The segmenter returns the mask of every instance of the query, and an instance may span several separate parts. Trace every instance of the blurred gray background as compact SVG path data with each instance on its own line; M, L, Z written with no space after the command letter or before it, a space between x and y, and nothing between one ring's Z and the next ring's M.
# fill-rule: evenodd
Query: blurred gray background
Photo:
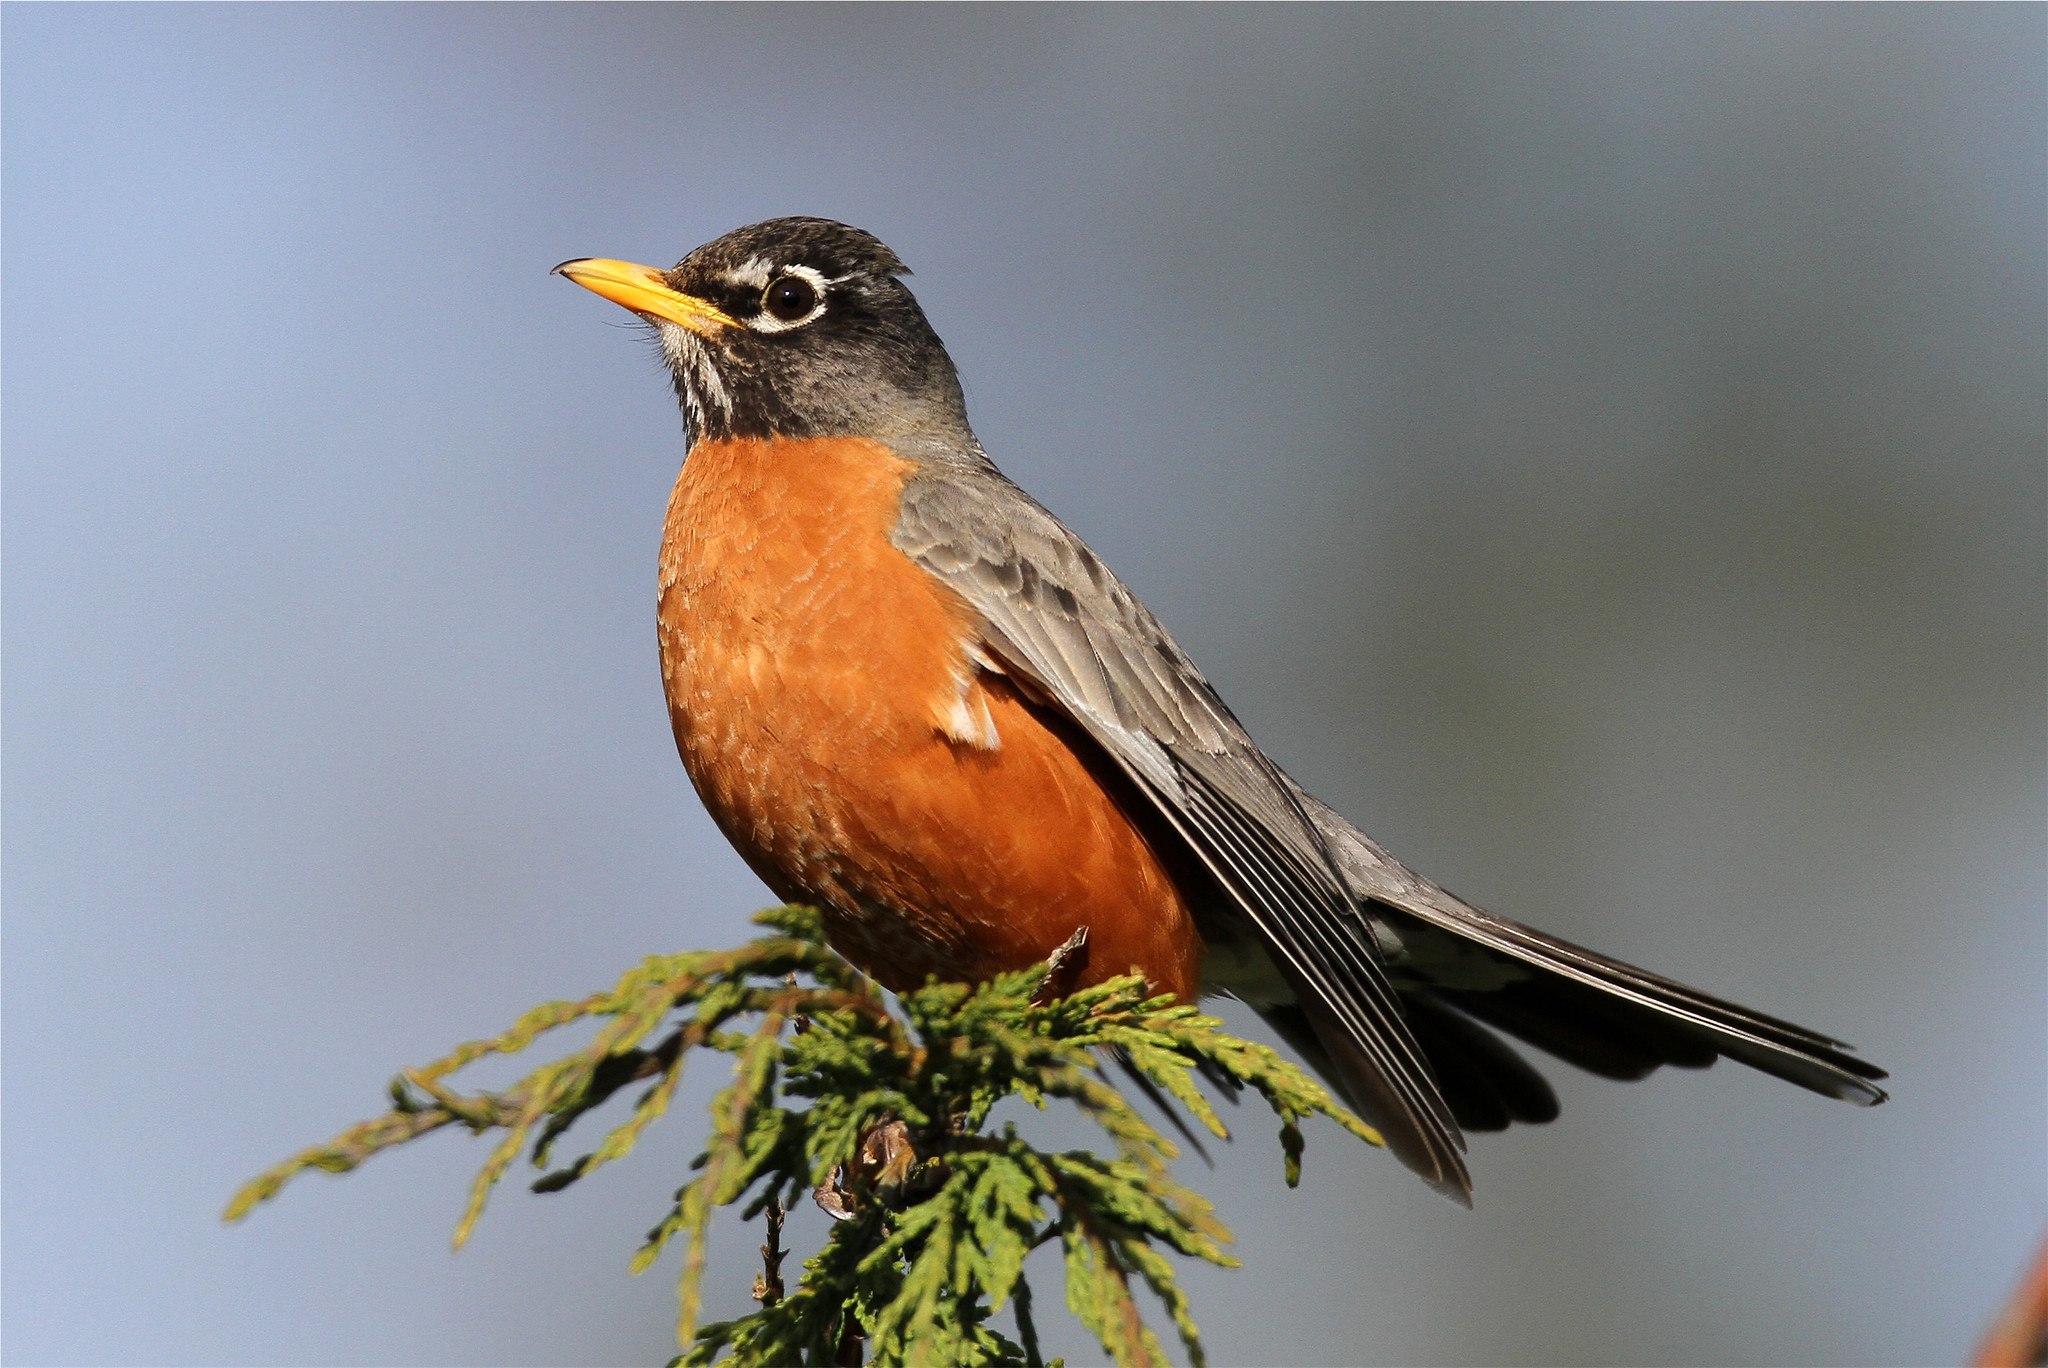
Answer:
M482 1143L446 1134L338 1182L307 1180L233 1230L217 1211L243 1177L379 1107L383 1080L539 1000L602 987L644 952L735 942L766 895L712 831L672 753L653 660L653 551L681 437L664 376L623 315L546 272L593 253L662 262L739 223L790 212L852 220L894 245L962 370L985 445L1145 593L1276 756L1411 861L1488 906L1854 1040L1895 1073L1894 1103L1864 1114L1732 1066L1627 1087L1566 1076L1560 1124L1474 1142L1478 1211L1462 1213L1327 1126L1311 1132L1304 1188L1288 1194L1262 1120L1205 1173L1247 1267L1190 1275L1215 1362L1925 1363L1964 1355L2048 1219L2044 1145L2044 22L2043 8L1283 8L51 7L4 12L5 1354L14 1363L545 1364L667 1358L674 1263L636 1282L624 1265L693 1151L710 1068L634 1160L554 1199L505 1190L461 1256L446 1244ZM713 1313L743 1311L758 1232L730 1228L714 1248ZM1049 1347L1094 1362L1043 1267Z

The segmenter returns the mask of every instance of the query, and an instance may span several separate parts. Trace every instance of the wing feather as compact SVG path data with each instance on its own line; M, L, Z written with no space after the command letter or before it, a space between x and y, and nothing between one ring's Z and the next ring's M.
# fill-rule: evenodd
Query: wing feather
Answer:
M1214 878L1228 905L1216 911L1257 934L1291 985L1340 1074L1345 1091L1408 1166L1454 1199L1469 1203L1470 1181L1461 1157L1463 1138L1400 1007L1362 915L1321 834L1285 780L1158 621L1074 533L990 466L944 466L925 469L906 485L894 545L960 593L984 621L983 644L1006 672L1072 719L1128 775Z

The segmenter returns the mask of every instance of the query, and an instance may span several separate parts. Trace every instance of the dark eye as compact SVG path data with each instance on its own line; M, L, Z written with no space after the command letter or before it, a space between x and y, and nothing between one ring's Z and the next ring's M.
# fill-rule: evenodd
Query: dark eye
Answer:
M812 313L818 302L818 291L811 282L799 276L790 275L777 278L768 286L763 299L763 308L768 314L785 323L793 323Z

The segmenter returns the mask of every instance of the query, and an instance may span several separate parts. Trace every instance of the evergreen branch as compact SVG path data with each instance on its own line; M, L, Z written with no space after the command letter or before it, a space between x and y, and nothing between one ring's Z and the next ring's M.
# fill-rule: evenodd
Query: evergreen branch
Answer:
M225 1215L236 1221L302 1171L347 1172L381 1151L450 1125L502 1133L476 1176L454 1238L462 1244L520 1152L545 1169L553 1145L575 1122L638 1082L652 1080L593 1151L535 1181L535 1191L554 1191L627 1154L673 1101L687 1058L702 1050L732 1057L732 1079L713 1099L710 1130L674 1203L631 1261L639 1273L682 1237L677 1303L678 1364L1043 1364L1026 1263L1035 1249L1056 1240L1066 1261L1066 1305L1117 1364L1164 1364L1168 1355L1140 1311L1139 1286L1160 1299L1190 1360L1202 1362L1200 1336L1172 1256L1235 1267L1211 1204L1171 1176L1178 1148L1112 1084L1102 1064L1108 1054L1216 1137L1230 1134L1195 1075L1262 1098L1280 1121L1285 1178L1298 1181L1302 1121L1322 1114L1372 1144L1380 1139L1306 1075L1264 1047L1232 1038L1200 1010L1152 996L1132 975L1063 995L1062 959L974 987L936 982L891 999L827 949L816 912L784 906L757 918L771 933L732 950L648 957L607 992L533 1008L499 1036L471 1042L393 1082L390 1110L270 1169L237 1192ZM699 1325L712 1222L721 1207L769 1216L753 1312L731 1321ZM986 1131L991 1108L1012 1095L1040 1108L1063 1102L1091 1119L1109 1143L1106 1155L1039 1150L1012 1125ZM498 1092L457 1092L449 1078L484 1057L519 1053L547 1032L586 1018L602 1023L589 1043ZM783 1284L785 1214L807 1189L835 1220L792 1288ZM1019 1344L990 1324L1006 1308L1014 1317Z

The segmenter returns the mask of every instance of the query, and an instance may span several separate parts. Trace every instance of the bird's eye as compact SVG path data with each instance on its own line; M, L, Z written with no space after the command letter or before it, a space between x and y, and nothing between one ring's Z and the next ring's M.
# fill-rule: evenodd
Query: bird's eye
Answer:
M786 275L777 278L769 284L764 294L762 308L771 316L785 323L794 323L806 317L817 307L819 291L811 281L796 275Z

